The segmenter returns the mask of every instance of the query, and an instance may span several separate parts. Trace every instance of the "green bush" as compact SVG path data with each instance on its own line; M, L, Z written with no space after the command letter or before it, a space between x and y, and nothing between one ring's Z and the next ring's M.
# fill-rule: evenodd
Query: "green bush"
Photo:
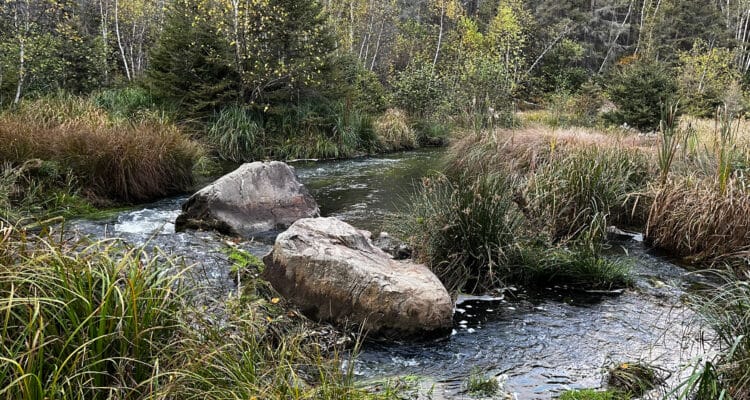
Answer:
M629 62L619 65L609 77L606 86L606 91L613 103L617 106L617 110L608 113L605 118L614 123L619 124L625 123L643 131L652 131L658 128L664 103L676 96L677 87L671 73L662 63L636 59Z
M442 97L445 92L444 84L430 64L424 63L420 65L411 65L397 76L396 80L393 84L393 101L396 106L406 111L411 115L423 118L432 115L439 107L442 102Z

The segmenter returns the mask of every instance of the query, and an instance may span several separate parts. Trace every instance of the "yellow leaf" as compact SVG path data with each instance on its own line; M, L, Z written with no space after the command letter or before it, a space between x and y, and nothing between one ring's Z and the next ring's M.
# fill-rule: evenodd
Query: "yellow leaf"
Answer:
M274 298L272 298L271 301L272 304L278 304L280 302L280 298L276 297Z

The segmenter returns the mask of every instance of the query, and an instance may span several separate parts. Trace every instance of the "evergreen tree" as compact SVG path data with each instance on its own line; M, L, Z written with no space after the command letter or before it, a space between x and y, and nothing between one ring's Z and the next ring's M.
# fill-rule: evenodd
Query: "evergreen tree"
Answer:
M209 16L191 0L176 0L169 11L162 35L151 55L151 64L147 73L146 86L151 89L154 95L163 101L174 103L180 107L180 112L186 116L197 117L205 116L217 110L223 105L236 100L238 77L230 62L230 50L228 44L217 32Z

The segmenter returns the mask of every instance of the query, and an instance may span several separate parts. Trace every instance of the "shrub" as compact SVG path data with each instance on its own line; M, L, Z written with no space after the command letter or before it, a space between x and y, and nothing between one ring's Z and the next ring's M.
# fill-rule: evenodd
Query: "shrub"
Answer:
M421 65L411 65L399 74L393 85L394 87L393 101L396 106L406 111L411 115L419 117L428 117L437 109L442 101L441 96L444 92L443 87L443 83L437 75L431 65L424 63Z
M411 149L417 147L417 140L416 135L409 123L407 116L403 111L396 109L389 109L380 117L374 123L375 132L378 137L381 148L387 151L393 151Z
M677 89L670 72L660 63L636 59L629 63L621 64L609 78L606 90L610 98L618 108L604 117L617 124L626 123L643 131L652 131L658 128L661 116L662 105L668 100L674 97Z

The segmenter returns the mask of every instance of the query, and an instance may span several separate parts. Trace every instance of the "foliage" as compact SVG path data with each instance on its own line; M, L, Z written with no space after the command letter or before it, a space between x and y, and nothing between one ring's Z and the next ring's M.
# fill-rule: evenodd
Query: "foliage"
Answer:
M687 112L693 115L705 117L710 117L714 115L716 109L723 103L725 95L731 84L739 79L739 75L733 65L733 53L728 49L724 48L710 47L698 39L689 52L679 52L680 66L677 73L680 97L684 99Z
M644 131L650 131L658 128L663 106L669 100L673 98L676 92L676 86L670 73L662 64L641 59L636 59L619 66L609 77L606 88L607 93L618 109L608 114L607 118L612 122L619 124L624 123Z
M445 92L442 81L435 73L434 69L425 62L420 65L411 65L399 74L397 78L393 83L394 89L393 101L396 106L417 117L426 117L430 116L437 111L442 101L441 97Z
M522 217L511 198L516 183L511 178L500 173L486 175L477 181L453 182L444 176L424 180L423 189L418 192L405 214L391 230L407 238L415 250L419 259L429 265L449 290L461 290L469 292L479 292L496 286L504 277L503 270L514 256L516 239L519 232Z
M530 286L540 286L565 284L577 289L591 289L608 290L630 286L632 282L629 265L619 260L608 259L601 256L598 248L575 243L572 247L563 247L551 245L540 245L540 243L522 243L518 264L508 275L509 280L523 283Z
M690 296L689 300L703 326L716 334L716 355L696 363L691 374L671 393L681 400L690 398L702 400L725 398L744 399L750 394L750 327L749 320L750 288L747 281L747 274L739 277L731 273L719 273L717 282Z
M115 242L85 243L61 243L50 237L38 237L7 225L0 225L0 311L3 316L0 344L4 361L0 366L0 385L5 396L18 399L79 398L101 399L115 397L139 398L153 392L157 386L161 360L170 353L175 337L175 326L184 296L177 285L181 276L178 266L164 264L141 250L120 248ZM177 272L163 274L167 268Z
M237 74L230 65L230 50L228 45L217 32L205 10L198 7L197 3L186 0L176 0L169 9L163 32L151 55L151 63L145 83L158 100L174 104L184 118L203 117L217 110L223 105L237 98L237 89L235 85Z
M584 389L580 390L569 390L564 392L560 395L559 400L630 400L632 396L616 391L610 390L602 391L598 391L591 389Z
M375 133L379 139L381 148L389 151L413 149L417 147L417 137L409 122L407 117L403 111L396 109L389 109L380 117L375 121L374 125Z
M652 245L668 250L677 256L688 257L694 261L736 260L742 262L748 249L747 239L750 214L750 201L744 181L738 178L729 179L724 193L715 182L683 178L664 185L655 195L646 227L646 237Z
M501 390L500 384L495 376L487 375L477 368L473 368L466 382L466 390L470 395L489 397L496 395Z
M160 111L155 99L148 91L143 88L134 86L117 89L110 89L95 93L92 97L93 103L98 107L104 110L113 119L129 121L135 121L147 119L167 119L162 115L158 115L154 116L154 113L159 113Z
M251 111L239 106L231 106L221 110L215 118L209 125L207 131L208 141L214 148L220 158L238 163L260 159L266 155L266 134L262 122Z
M607 382L610 387L633 396L634 397L641 397L648 392L664 382L664 380L654 368L641 362L625 362L617 365L610 369Z

